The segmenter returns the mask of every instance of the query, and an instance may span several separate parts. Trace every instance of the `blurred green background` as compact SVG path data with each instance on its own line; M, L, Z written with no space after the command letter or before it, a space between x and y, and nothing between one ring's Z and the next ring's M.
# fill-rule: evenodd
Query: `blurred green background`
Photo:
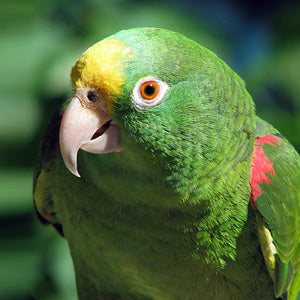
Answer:
M0 299L9 300L35 299L40 300L63 299L76 299L73 270L66 243L51 227L40 226L34 215L31 193L33 167L42 133L54 110L70 93L69 73L72 65L82 52L90 45L122 29L140 26L164 27L182 33L214 51L243 77L257 105L258 114L276 126L300 151L300 1L269 1L207 0L201 1L191 0L163 1L113 0L54 0L50 1L34 0L0 1L0 177Z

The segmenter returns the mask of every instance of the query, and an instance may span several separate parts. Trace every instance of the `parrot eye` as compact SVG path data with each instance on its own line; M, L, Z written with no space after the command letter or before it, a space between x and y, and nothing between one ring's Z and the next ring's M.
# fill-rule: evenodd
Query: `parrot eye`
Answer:
M166 92L168 87L167 83L163 82L161 79L150 76L149 77L145 77L140 79L136 84L133 90L132 99L134 101L132 101L136 108L143 110L144 109L153 106L157 105L162 99Z
M159 91L159 87L157 83L158 82L152 81L146 81L141 85L140 92L142 97L146 100L151 100L155 98L158 95Z

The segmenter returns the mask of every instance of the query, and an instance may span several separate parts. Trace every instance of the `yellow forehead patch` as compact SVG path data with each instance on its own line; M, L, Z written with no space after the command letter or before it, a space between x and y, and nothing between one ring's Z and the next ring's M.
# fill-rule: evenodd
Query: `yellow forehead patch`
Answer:
M126 63L134 57L132 48L127 44L114 38L103 40L95 44L84 52L74 65L71 72L71 78L74 89L79 89L83 87L94 87L101 90L106 99L108 107L112 108L112 95L116 95L120 94L123 85L125 81L124 68L126 67Z

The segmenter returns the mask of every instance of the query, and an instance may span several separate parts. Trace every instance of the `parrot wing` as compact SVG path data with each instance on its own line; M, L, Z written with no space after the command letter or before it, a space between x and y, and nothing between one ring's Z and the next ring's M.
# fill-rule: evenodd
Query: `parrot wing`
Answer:
M268 271L273 279L275 296L279 297L288 291L288 299L296 299L298 293L300 288L300 256L299 249L300 237L299 233L300 229L300 159L299 155L290 143L275 129L270 125L258 118L257 127L257 138L255 142L252 163L251 186L251 204L258 211L257 220L258 235Z
M63 236L62 226L56 219L56 215L53 202L52 195L52 184L53 180L54 168L54 158L57 154L59 150L59 131L62 114L58 111L53 117L50 122L47 128L40 148L40 152L36 169L35 168L33 187L33 196L34 206L39 220L44 224L52 224L59 233Z

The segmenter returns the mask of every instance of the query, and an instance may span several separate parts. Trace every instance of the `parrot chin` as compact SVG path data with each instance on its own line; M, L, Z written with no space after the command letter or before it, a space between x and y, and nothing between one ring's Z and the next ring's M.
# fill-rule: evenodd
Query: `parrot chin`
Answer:
M120 152L122 149L120 145L120 129L116 122L112 120L108 113L101 109L94 110L83 105L78 97L74 97L70 102L66 110L65 110L61 121L59 137L61 153L65 164L69 171L76 176L81 177L77 169L77 157L79 149L92 153L99 154L114 152Z

